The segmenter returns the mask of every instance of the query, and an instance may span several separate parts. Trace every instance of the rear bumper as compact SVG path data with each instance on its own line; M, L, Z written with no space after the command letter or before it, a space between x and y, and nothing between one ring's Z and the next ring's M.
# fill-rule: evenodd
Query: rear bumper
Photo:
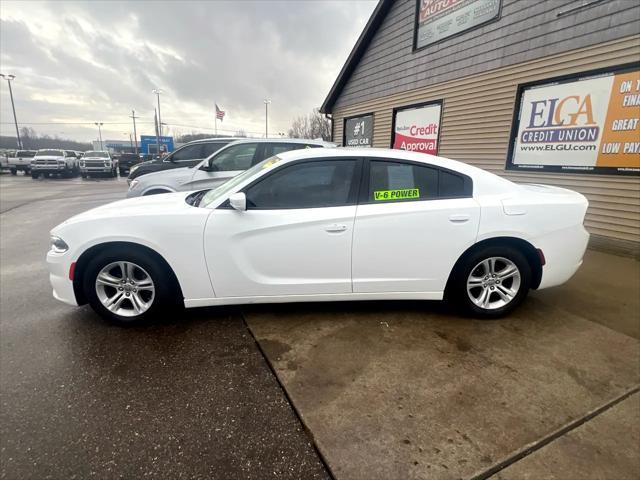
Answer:
M48 252L46 259L49 272L49 277L53 292L53 297L58 300L70 305L77 306L78 304L76 299L72 281L69 278L69 271L71 263L69 254L59 254Z
M538 289L543 289L563 284L573 276L582 264L584 254L586 250L590 236L582 224L557 231L539 238L534 241L534 245L542 250L546 259L546 263L543 267L542 277Z

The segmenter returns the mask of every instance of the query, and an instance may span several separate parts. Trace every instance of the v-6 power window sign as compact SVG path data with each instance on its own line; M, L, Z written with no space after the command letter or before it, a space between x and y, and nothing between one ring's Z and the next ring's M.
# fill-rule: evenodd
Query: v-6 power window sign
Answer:
M396 110L394 119L393 148L419 152L433 155L437 155L442 104L439 102L417 107L410 107Z
M554 171L636 175L640 174L640 69L605 73L601 75L526 88L520 94L519 115L507 165L507 169Z
M417 0L418 4L417 9L415 48L419 49L493 20L497 20L500 16L501 0Z
M349 118L345 120L344 135L344 146L353 147L371 147L373 138L373 115L366 115L364 116Z

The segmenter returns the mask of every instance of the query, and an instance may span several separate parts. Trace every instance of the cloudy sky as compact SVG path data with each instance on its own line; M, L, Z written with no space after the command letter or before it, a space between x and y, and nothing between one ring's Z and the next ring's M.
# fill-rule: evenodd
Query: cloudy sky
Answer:
M81 140L91 140L98 137L94 121L104 122L102 138L126 138L132 129L129 117L132 107L138 116L139 134L153 134L154 87L162 87L161 105L162 121L168 124L171 133L213 133L213 101L228 113L223 122L218 124L219 133L233 133L240 128L258 135L264 131L264 98L271 99L269 118L270 132L286 132L292 118L305 114L321 104L376 4L375 0L346 0L154 2L150 1L110 2L13 2L0 0L0 70L17 76L12 84L19 123L42 133ZM7 85L3 80L0 93L1 135L15 135Z

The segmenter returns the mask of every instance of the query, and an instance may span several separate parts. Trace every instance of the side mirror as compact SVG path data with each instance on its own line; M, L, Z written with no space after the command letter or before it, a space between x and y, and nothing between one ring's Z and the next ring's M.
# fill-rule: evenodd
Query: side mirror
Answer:
M241 211L246 211L246 197L245 193L241 192L236 192L229 197L229 202L232 207L236 210Z

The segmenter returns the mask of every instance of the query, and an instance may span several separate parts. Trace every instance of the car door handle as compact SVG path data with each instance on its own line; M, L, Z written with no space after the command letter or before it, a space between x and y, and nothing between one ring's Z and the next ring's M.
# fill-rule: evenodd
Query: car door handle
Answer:
M347 230L347 226L342 224L332 224L325 227L325 231L332 233L342 232Z
M449 216L449 221L453 223L463 223L467 222L470 218L470 215L464 214L454 214Z

